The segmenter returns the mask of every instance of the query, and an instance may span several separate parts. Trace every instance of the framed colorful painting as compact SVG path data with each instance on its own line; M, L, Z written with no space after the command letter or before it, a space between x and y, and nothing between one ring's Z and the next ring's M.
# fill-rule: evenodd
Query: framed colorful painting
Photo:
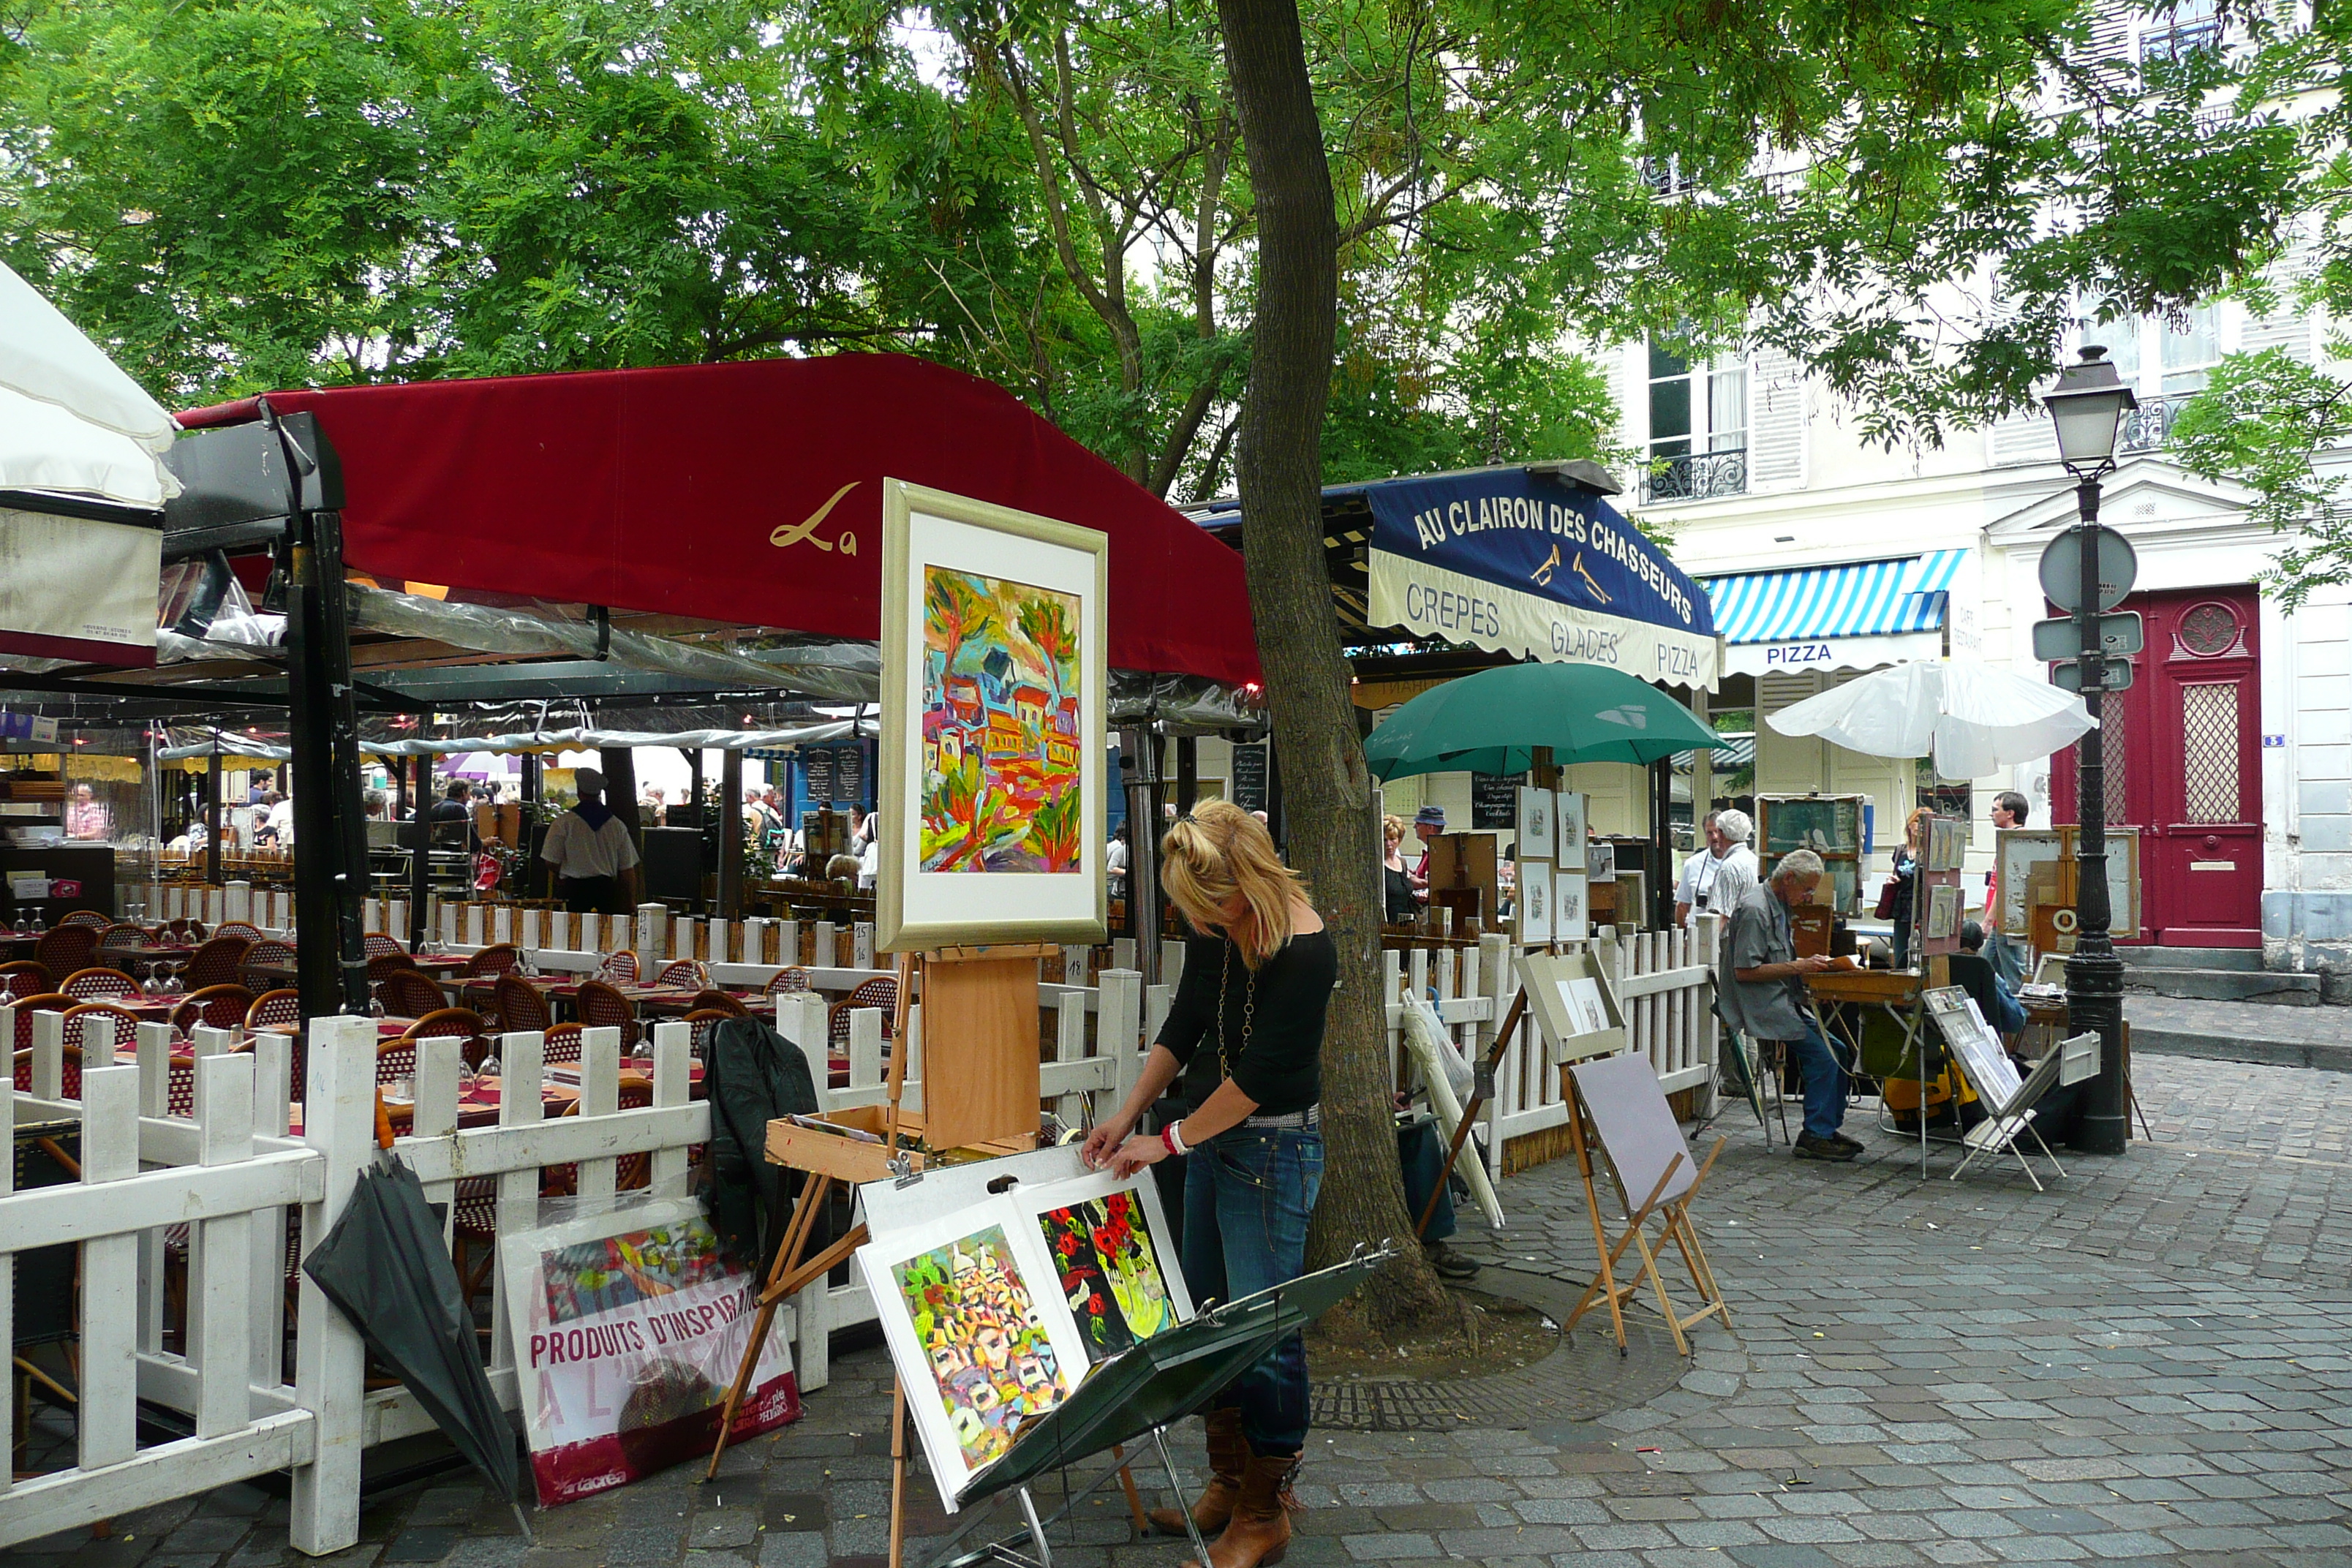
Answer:
M938 1220L877 1236L856 1253L941 1500L950 1512L971 1476L1007 1451L1023 1421L1057 1406L1075 1387L1089 1363L1040 1236L1017 1205L996 1198L944 1215Z
M1141 1170L1123 1182L1104 1172L1034 1187L1015 1188L1013 1201L1031 1214L1057 1274L1063 1297L1083 1340L1090 1366L1192 1318L1193 1307L1152 1177Z
M877 879L877 947L892 952L1000 942L1098 942L1107 939L1105 722L1108 537L1096 531L897 480L885 479L883 588L882 871Z

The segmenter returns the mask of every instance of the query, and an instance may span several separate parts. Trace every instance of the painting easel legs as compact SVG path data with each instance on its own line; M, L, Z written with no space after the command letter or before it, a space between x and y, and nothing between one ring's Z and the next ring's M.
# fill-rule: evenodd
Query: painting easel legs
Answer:
M1570 1331L1598 1299L1607 1302L1620 1354L1629 1352L1623 1315L1623 1305L1638 1294L1643 1279L1649 1281L1679 1353L1691 1354L1685 1331L1710 1316L1719 1316L1727 1326L1730 1316L1687 1211L1727 1140L1718 1139L1689 1188L1669 1203L1660 1199L1683 1165L1684 1156L1675 1154L1612 1246L1609 1240L1598 1193L1582 1100L1570 1076L1563 1070L1563 1089L1570 1109L1568 1126L1587 1202L1598 1263L1597 1272L1563 1324ZM1661 1243L1671 1238L1679 1251L1704 1305L1685 1316L1675 1307L1664 1283L1645 1227L1654 1211L1665 1216ZM1616 1270L1629 1246L1637 1251L1641 1265L1632 1280L1621 1283Z

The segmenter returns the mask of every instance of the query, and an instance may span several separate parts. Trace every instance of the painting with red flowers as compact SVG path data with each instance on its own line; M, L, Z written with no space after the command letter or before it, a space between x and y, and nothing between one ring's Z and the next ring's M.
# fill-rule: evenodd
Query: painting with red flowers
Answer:
M1164 1229L1151 1189L1138 1184L1040 1210L1036 1218L1059 1275L1065 1299L1085 1341L1090 1363L1102 1361L1176 1324L1191 1313L1179 1279L1171 1283L1171 1271L1176 1261L1163 1243Z

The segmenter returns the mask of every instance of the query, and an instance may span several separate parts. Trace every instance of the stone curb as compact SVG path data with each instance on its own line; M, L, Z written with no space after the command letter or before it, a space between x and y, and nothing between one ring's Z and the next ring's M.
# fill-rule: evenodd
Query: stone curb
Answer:
M2134 1053L2156 1054L2352 1073L2352 1038L2343 1042L2314 1042L2288 1038L2245 1036L2217 1036L2135 1025L2130 1037Z

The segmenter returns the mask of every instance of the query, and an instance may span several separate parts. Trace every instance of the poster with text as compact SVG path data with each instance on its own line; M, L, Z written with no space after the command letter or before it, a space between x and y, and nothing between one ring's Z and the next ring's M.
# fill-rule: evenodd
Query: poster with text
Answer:
M543 1508L591 1496L711 1451L727 1391L742 1355L756 1307L755 1279L722 1259L715 1234L698 1205L683 1199L624 1207L504 1238L501 1252L533 1479ZM765 1341L729 1441L735 1443L799 1418L800 1402L785 1337L772 1332Z

